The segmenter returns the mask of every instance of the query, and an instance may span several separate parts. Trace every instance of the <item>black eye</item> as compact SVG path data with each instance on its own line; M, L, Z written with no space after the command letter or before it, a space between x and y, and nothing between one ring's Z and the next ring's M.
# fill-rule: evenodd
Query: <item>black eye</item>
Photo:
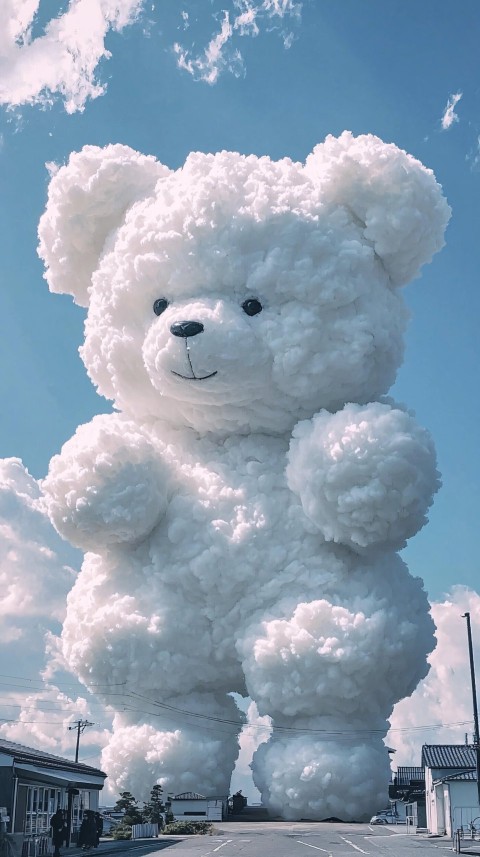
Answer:
M164 298L156 299L153 306L154 313L158 316L162 314L168 306L169 304L168 300Z
M245 313L250 316L254 316L262 311L262 304L256 299L248 299L242 303L242 307Z

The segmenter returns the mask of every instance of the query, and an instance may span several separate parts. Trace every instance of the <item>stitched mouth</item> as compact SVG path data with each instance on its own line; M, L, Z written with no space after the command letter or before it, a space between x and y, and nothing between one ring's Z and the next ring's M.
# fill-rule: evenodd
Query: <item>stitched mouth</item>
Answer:
M175 371L171 370L172 374L185 380L189 380L198 381L205 380L215 376L217 373L217 369L213 372L203 376L196 376L191 360L190 355L190 348L187 341L187 338L185 338L186 352L188 363L192 374L188 376Z
M217 374L217 370L211 373L204 376L197 376L194 374L191 376L187 376L177 372L171 369L172 374L183 379L188 380L201 381L213 377Z

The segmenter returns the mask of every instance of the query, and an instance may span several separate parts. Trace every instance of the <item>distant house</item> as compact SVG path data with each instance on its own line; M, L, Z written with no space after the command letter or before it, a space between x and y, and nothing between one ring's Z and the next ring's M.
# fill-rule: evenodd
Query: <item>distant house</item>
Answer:
M106 774L95 768L15 743L0 739L0 807L8 819L6 831L30 837L48 833L51 815L59 808L70 811L72 832L78 830L85 809L98 810L99 794L103 787Z
M426 828L425 793L425 771L423 767L415 766L399 766L394 774L392 782L389 787L389 796L392 807L402 820L411 826L417 828Z
M226 812L226 798L217 796L211 797L206 797L200 794L193 792L185 792L169 798L170 806L170 810L176 821L184 820L197 821L221 821Z
M123 818L125 814L124 810L116 811L113 805L109 806L99 806L99 811L103 819L103 833L108 835L119 823Z
M427 830L433 834L445 834L450 837L457 828L467 826L472 820L480 815L478 797L476 771L476 748L470 745L424 745L422 749L422 763L425 773Z

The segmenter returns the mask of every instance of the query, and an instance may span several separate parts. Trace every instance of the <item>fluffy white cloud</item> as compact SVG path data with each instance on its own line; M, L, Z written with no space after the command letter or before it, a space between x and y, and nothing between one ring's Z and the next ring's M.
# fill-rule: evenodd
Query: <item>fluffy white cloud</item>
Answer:
M457 93L450 95L441 120L441 126L443 130L449 129L453 123L459 121L458 116L455 112L455 107L462 97L463 93L458 91Z
M32 29L39 22L40 0L2 0L2 26L0 32L0 104L14 107L26 104L48 104L55 95L62 95L67 112L71 113L84 108L87 99L95 98L104 92L104 87L96 80L95 73L100 60L110 56L105 46L105 37L110 30L119 31L136 19L144 0L71 0L66 11L48 21L41 35L33 36Z
M0 605L1 626L0 637L3 644L13 640L30 645L32 633L45 632L52 627L52 621L59 627L65 613L67 593L73 584L75 573L70 563L79 557L71 547L61 540L54 531L41 504L39 485L23 466L19 459L12 458L0 461L0 583L2 594Z
M79 565L80 555L59 538L51 525L42 504L39 485L18 458L0 460L0 610L1 625L0 636L0 735L10 740L42 748L51 752L72 756L75 746L75 733L67 729L78 718L108 724L108 716L71 674L66 674L55 634L59 632L66 610L67 595L74 581L76 572L72 566ZM105 742L104 726L86 732L82 745L83 753L98 755L98 747Z
M437 646L429 658L431 667L428 676L421 682L412 696L398 703L390 720L392 729L387 737L387 743L396 750L394 765L419 765L422 743L463 743L467 732L472 739L473 723L473 713L467 640L466 620L461 616L470 611L475 660L477 671L480 665L480 594L463 586L455 586L444 601L432 603L432 614L437 627Z
M103 94L106 86L97 77L99 63L112 56L106 47L106 38L110 31L119 31L138 20L144 6L144 0L70 0L63 11L45 21L45 5L39 0L2 0L2 27L0 33L0 106L17 107L28 104L48 105L57 97L63 98L66 111L70 113L83 110L87 101ZM286 46L290 48L294 32L285 24L287 20L294 24L300 20L301 4L295 0L230 0L229 4L200 13L195 20L187 11L180 11L183 29L191 29L192 41L190 49L175 43L173 47L178 66L197 79L213 84L224 69L239 75L243 70L243 58L234 42L237 37L258 35L261 29L278 28ZM205 49L197 54L194 46L199 40L199 27L210 26L212 20L220 20L220 30L210 37ZM144 36L152 31L146 29Z
M247 721L239 736L239 753L232 777L230 790L232 794L241 789L250 804L260 802L260 793L253 784L251 768L251 764L254 753L263 742L267 741L271 733L271 718L267 716L260 717L256 703L248 699L243 700L235 696L239 708L246 711Z

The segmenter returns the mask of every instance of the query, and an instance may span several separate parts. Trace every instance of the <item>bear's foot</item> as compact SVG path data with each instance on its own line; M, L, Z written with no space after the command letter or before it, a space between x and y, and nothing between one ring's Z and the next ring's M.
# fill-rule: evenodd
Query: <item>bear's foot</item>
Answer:
M375 811L387 803L390 769L387 751L380 737L363 737L357 733L356 739L341 735L327 734L296 734L290 733L281 735L277 733L266 743L260 746L254 755L252 765L254 783L261 793L264 806L274 815L290 820L310 819L320 821L334 817L346 821L367 821Z
M226 695L222 701L212 694L195 693L187 697L177 697L161 703L157 710L161 720L142 711L140 719L133 711L116 714L113 733L102 754L102 766L108 773L110 784L119 792L128 789L139 799L146 800L154 783L162 784L164 795L194 792L208 796L229 794L231 775L239 752L238 735L241 729L243 717L232 698ZM211 714L224 720L219 729Z

